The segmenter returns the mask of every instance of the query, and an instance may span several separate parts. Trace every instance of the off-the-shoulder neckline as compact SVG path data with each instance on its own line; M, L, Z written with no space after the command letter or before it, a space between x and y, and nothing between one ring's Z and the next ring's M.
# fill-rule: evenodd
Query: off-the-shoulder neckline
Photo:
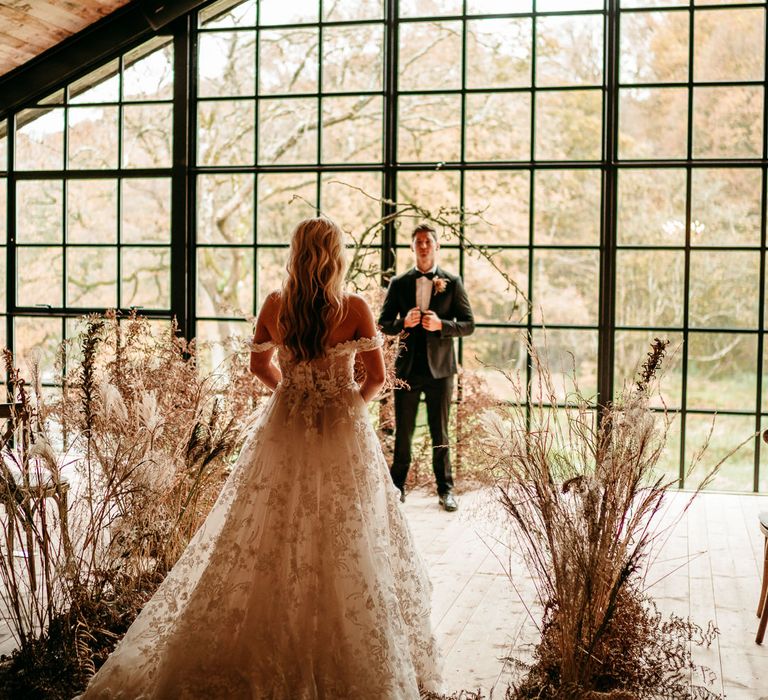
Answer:
M331 346L326 349L326 357L354 346L364 341L372 342L378 345L383 341L382 333L378 332L372 337L365 337L350 339L345 341L341 341ZM283 347L282 345L271 340L261 343L257 343L252 346L252 350L261 349L267 349L271 347Z

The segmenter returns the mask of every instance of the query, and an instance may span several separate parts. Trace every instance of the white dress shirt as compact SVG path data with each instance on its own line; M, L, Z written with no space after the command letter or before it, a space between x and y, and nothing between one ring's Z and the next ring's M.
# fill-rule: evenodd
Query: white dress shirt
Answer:
M433 282L434 281L422 276L417 278L416 283L416 304L421 311L426 312L429 308L432 294ZM425 272L434 274L436 271L436 264L431 269ZM416 270L420 275L423 272L416 268Z

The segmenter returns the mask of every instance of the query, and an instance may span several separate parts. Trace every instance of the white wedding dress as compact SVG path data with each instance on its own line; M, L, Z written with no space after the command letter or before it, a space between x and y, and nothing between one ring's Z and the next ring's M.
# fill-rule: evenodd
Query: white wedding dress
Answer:
M419 697L419 688L439 692L438 654L430 623L430 584L399 505L376 434L353 376L354 353L379 347L381 337L344 342L331 348L324 358L296 363L285 349L277 348L283 379L262 411L213 509L177 563L88 687L83 698L171 698L275 700L410 700Z

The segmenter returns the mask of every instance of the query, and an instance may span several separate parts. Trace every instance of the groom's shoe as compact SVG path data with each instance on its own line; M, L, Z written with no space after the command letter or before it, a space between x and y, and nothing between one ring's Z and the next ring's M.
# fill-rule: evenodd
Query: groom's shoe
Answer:
M439 501L440 505L448 512L455 512L458 508L458 504L453 495L450 492L439 496Z
M404 503L406 499L404 487L403 489L399 489L400 491L400 499L399 499L401 503Z

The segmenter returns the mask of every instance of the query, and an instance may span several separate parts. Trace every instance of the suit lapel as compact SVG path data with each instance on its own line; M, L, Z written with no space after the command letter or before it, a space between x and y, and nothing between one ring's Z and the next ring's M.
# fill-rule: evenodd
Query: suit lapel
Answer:
M436 311L436 302L441 302L440 295L435 294L433 289L430 296L429 310L433 310ZM435 278L441 278L446 279L440 267L436 265L435 272Z
M404 275L403 296L404 307L409 310L416 305L416 283L417 275L414 268Z

